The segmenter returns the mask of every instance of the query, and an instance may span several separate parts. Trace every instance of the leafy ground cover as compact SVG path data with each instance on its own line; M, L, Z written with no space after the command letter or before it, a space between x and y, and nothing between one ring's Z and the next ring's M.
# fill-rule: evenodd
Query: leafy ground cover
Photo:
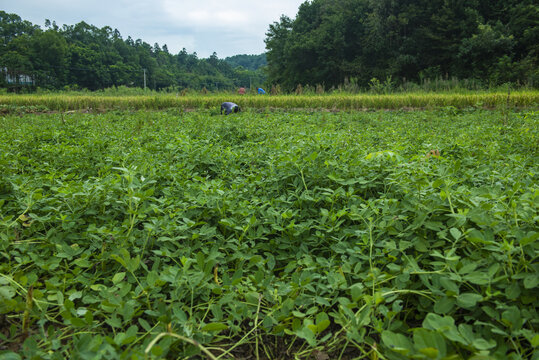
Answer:
M208 112L109 112L102 114L19 114L0 117L0 358L85 359L150 358L369 359L499 359L538 358L538 203L539 113L531 110L513 111L458 110L454 107L429 111L401 112L246 112L232 116L215 116Z
M539 102L539 90L519 90L511 92L506 91L484 92L444 93L414 92L381 95L371 94L335 94L313 95L279 95L275 96L243 95L225 93L219 94L198 95L189 94L182 97L180 92L176 94L154 93L147 95L119 96L95 93L82 93L81 95L63 94L5 95L0 95L0 104L6 107L43 107L55 111L79 110L84 109L101 110L106 111L111 109L122 110L160 110L180 107L186 109L213 109L217 108L216 104L226 101L233 101L246 108L255 109L277 108L290 110L307 108L312 109L347 110L378 109L391 109L412 108L416 109L446 107L452 106L458 108L472 107L493 109L501 106L514 107L527 107L536 106Z

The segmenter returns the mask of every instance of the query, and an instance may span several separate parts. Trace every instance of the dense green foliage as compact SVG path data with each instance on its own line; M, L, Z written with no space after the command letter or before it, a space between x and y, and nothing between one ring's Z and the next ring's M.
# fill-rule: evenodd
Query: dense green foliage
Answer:
M438 0L313 0L302 3L295 19L284 17L270 26L266 38L267 57L269 65L269 81L289 90L295 89L298 84L314 86L320 84L328 88L342 84L346 79L365 88L373 78L397 82L416 81L441 77L455 77L463 79L478 79L486 86L509 82L539 86L539 5L534 0L460 0L456 1Z
M537 358L539 316L538 281L539 131L539 113L530 111L456 109L451 107L421 112L246 112L231 116L212 116L210 112L112 112L97 114L6 115L0 118L0 348L8 358L142 359L148 357L191 358L202 350L222 359L231 357L345 359L365 357L396 360L412 356L419 359L465 358L484 359Z
M146 84L149 89L181 89L186 88L215 90L220 89L229 89L239 86L249 86L251 80L254 86L260 85L264 80L262 72L234 68L215 54L206 59L199 59L196 53L190 54L184 49L177 54L170 54L166 45L160 46L156 43L153 47L140 39L134 40L130 37L124 40L118 30L107 27L100 28L81 22L75 25L64 25L60 28L54 22L46 21L46 30L21 19L18 15L0 11L0 35L4 43L0 47L0 67L3 75L0 80L0 87L17 87L18 84L7 84L5 76L6 71L14 80L21 74L32 76L35 86L52 89L60 89L67 85L73 88L100 89L116 86L144 86L144 69L146 69Z
M242 54L244 55L237 55L225 58L224 60L228 63L235 67L241 66L242 67L249 70L257 70L267 65L267 62L265 54L255 55L248 55Z

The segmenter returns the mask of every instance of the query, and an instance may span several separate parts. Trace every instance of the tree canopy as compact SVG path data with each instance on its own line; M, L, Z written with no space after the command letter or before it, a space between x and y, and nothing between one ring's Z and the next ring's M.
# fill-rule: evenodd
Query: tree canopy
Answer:
M539 82L538 60L539 56L539 5L532 0L313 0L304 2L300 7L295 20L284 16L279 21L270 25L265 38L267 53L269 83L281 85L284 89L293 90L298 84L314 86L318 84L328 87L336 86L352 78L362 85L368 84L372 78L419 81L426 78L453 77L465 79L476 79L487 85L495 85L507 82L519 82L537 86Z
M240 66L248 70L257 70L267 65L267 62L265 54L255 55L250 55L243 54L237 55L227 57L223 60L230 64L234 67L238 67Z
M152 89L183 88L215 90L262 84L265 78L262 70L251 70L247 68L236 68L224 60L218 58L216 53L206 59L199 59L196 53L188 53L185 48L176 54L170 54L167 45L160 46L157 42L153 46L139 39L135 40L128 36L125 40L118 30L107 26L100 28L83 22L73 25L58 26L55 22L45 20L45 29L21 19L18 15L0 11L0 40L3 44L0 48L0 69L15 80L23 74L32 77L36 86L52 89L61 89L67 86L94 90L117 86L143 87L146 72L146 86ZM0 86L8 87L7 77L1 76Z

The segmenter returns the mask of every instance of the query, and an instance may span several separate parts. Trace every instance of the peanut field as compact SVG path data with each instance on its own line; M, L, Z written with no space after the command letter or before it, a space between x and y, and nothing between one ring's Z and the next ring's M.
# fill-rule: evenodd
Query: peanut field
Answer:
M214 105L150 105L101 105L108 111L66 112L71 109L100 109L98 105L45 102L4 97L0 128L0 359L392 359L539 359L539 240L539 115L533 95L529 103L515 104L516 95L502 94L492 106L483 99L472 99L473 104L442 103L421 111L354 111L370 104L339 105L334 98L322 107L336 111L274 110L269 97L249 97L254 105L239 114L220 116ZM292 95L286 108L315 107L295 103Z

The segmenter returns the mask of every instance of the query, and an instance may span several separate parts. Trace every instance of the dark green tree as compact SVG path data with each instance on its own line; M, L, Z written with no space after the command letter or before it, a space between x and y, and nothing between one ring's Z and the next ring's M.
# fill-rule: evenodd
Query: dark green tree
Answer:
M99 28L84 22L58 27L54 21L45 20L45 31L16 15L0 12L0 33L3 43L0 47L0 67L4 75L1 86L7 86L7 75L16 80L20 74L31 76L39 87L58 89L68 86L96 90L114 86L144 86L144 72L146 72L146 86L152 89L173 89L184 88L231 89L249 84L249 80L255 77L262 83L263 73L251 70L235 70L232 65L218 58L215 53L207 59L199 59L196 53L189 54L185 49L176 55L170 54L167 46L155 43L153 47L140 39L134 40L130 37L124 40L118 30L107 26Z
M50 88L56 88L65 84L68 72L67 61L68 46L66 40L56 31L50 29L46 31L37 30L32 37L30 53L33 60L33 69L38 82L46 83Z
M269 29L267 33L265 41L267 52L266 54L268 63L267 74L268 72L268 77L272 83L277 83L285 86L294 87L294 82L289 80L289 75L292 75L292 70L289 66L288 63L290 56L288 49L289 41L292 31L292 20L285 16L281 16L280 21L269 25Z
M352 79L365 88L374 76L382 81L389 79L398 82L443 77L473 78L494 85L506 82L533 82L537 74L539 26L539 7L534 0L517 1L451 0L314 0L301 4L294 20L285 17L269 26L266 39L268 81L292 91L298 84L309 85L323 84L328 88Z

